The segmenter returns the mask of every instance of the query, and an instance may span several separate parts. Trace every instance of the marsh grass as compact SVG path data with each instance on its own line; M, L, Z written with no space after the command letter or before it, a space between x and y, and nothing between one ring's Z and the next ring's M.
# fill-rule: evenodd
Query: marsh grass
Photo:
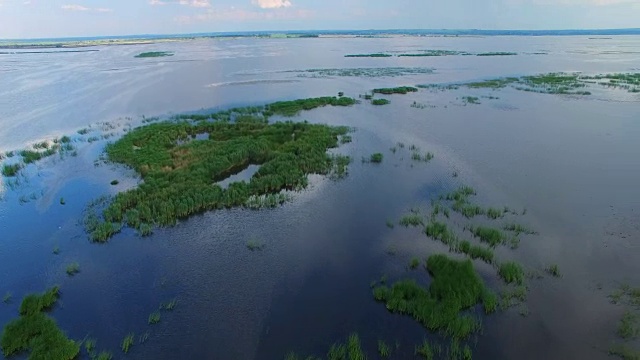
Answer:
M640 316L632 312L627 310L623 315L618 325L617 331L617 335L626 340L636 339L640 334Z
M412 213L405 215L399 220L399 224L402 226L407 227L414 227L423 226L424 224L424 220L421 215L415 213Z
M375 154L371 154L369 158L369 162L374 163L380 163L382 162L384 157L382 153L373 153Z
M134 344L134 339L135 335L134 333L130 333L122 340L121 347L122 351L126 354L128 353L130 349Z
M174 310L177 305L177 298L174 298L166 302L161 303L160 308L161 310L172 311Z
M514 283L518 285L522 285L524 281L524 272L521 266L514 262L506 262L499 265L498 274L507 284Z
M150 336L150 334L149 332L145 332L145 333L139 336L138 340L138 344L143 344L147 342Z
M99 353L95 359L98 360L111 360L113 359L113 355L109 352L105 351L103 351Z
M491 208L486 209L486 216L491 219L498 219L504 217L505 212L503 210L489 207Z
M388 219L386 221L386 225L388 228L393 229L395 226L394 222L392 221L394 220Z
M172 56L175 54L172 52L162 51L159 51L155 52L144 52L134 56L136 58L146 58L163 57Z
M391 355L391 349L387 343L383 340L378 340L378 354L379 354L381 358L385 359L390 357Z
M406 94L410 92L417 92L419 88L407 86L401 86L403 87L385 88L378 88L373 90L372 92L375 93L383 94L387 95L396 94Z
M511 56L518 55L517 53L513 52L487 52L483 53L479 53L475 55L477 56Z
M408 266L410 268L408 269L414 270L418 268L420 264L420 259L419 259L415 257L411 259Z
M503 290L500 295L500 308L504 310L509 308L520 304L526 301L528 291L526 287L522 285L512 287L508 287Z
M415 350L415 355L420 357L425 360L433 360L435 355L441 355L441 349L439 345L433 346L429 343L428 339L425 338L421 345L416 345Z
M352 141L352 137L348 135L343 135L340 139L340 143L343 144L351 143Z
M611 356L616 356L624 360L640 360L640 351L636 350L632 348L627 344L614 344L609 348L608 353Z
M473 104L478 105L476 104L481 104L478 97L470 96L465 96L461 98L461 99L464 104Z
M371 104L377 106L386 105L390 103L390 101L386 99L373 99L372 101L371 99Z
M494 260L494 255L493 251L489 248L483 247L484 246L473 245L468 241L465 240L459 243L457 249L458 251L467 255L473 259L480 259L489 264L492 264Z
M496 247L497 245L506 244L507 240L507 237L504 233L497 229L483 226L479 226L475 227L471 227L470 230L474 236L480 239L480 241L487 243L492 247Z
M161 319L161 315L160 312L156 311L156 312L151 313L148 318L148 324L151 325L159 323Z
M68 264L66 268L66 272L68 276L73 276L80 272L80 267L78 263L77 262L73 262L75 263Z
M562 276L559 270L559 268L557 264L553 264L549 266L544 270L547 272L547 273L555 277L560 277Z
M278 206L285 196L280 193L285 190L300 190L308 187L308 174L324 175L336 180L346 175L350 157L327 154L328 149L338 147L339 137L348 133L350 128L290 121L270 123L266 120L273 115L293 116L300 111L328 105L345 107L356 102L350 98L325 97L273 103L263 107L241 108L205 115L195 120L193 115L179 116L172 122L157 122L132 130L117 141L106 146L106 153L109 161L130 166L144 179L138 187L119 193L111 199L99 215L95 212L85 228L93 241L105 242L125 225L140 231L143 235L154 226L174 226L178 220L205 211L244 206L255 208ZM224 190L215 184L252 164L261 166L248 182L233 182ZM209 134L208 139L183 143L179 141L203 133ZM228 120L237 116L243 116L234 122Z
M23 165L19 163L15 163L17 164L4 164L2 168L2 175L6 177L15 177L19 172L22 169Z
M428 289L424 289L413 280L402 280L395 283L390 287L383 285L375 287L373 291L374 298L378 301L385 303L389 312L410 315L429 330L440 332L455 339L464 339L481 328L480 322L470 315L460 313L490 298L489 293L482 280L475 271L470 260L460 261L450 259L444 255L431 255L427 260L427 269L433 280Z
M516 233L516 235L522 234L531 235L536 235L539 233L526 227L520 224L512 223L503 226L503 230L510 231Z
M84 346L87 353L91 355L94 353L96 346L96 340L92 338L87 338L89 339L84 340Z
M351 54L345 55L345 57L350 58L370 57L378 58L385 57L392 57L392 55L391 54L379 53L374 53L370 54Z
M0 346L5 357L9 357L25 352L30 352L29 359L51 359L70 360L76 358L80 350L80 344L67 338L63 332L58 328L55 321L44 313L54 306L59 296L59 290L56 286L40 294L29 294L23 300L19 308L20 317L8 323L5 327L0 340Z
M13 296L11 292L6 292L2 299L2 302L6 304L9 304L11 301Z

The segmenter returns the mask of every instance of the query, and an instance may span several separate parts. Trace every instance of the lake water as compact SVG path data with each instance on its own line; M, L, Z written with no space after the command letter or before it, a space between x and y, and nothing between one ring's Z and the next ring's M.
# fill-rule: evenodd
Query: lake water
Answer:
M579 71L589 74L640 71L640 36L613 36L611 40L582 37L397 37L383 38L243 39L207 39L152 45L96 47L98 52L0 55L0 151L18 149L40 140L73 133L79 156L48 159L28 169L19 186L3 182L0 206L0 293L13 292L13 302L0 305L0 325L15 317L22 296L59 283L63 295L52 315L72 339L96 338L99 345L121 359L120 342L127 333L150 334L147 343L135 345L126 359L282 359L289 351L321 355L335 342L356 331L374 358L378 339L400 344L394 358L408 359L425 336L438 339L409 317L391 314L371 297L370 282L386 274L390 281L410 277L428 281L422 272L406 272L408 259L448 251L445 246L426 238L419 229L387 228L386 219L398 219L414 206L428 211L430 201L464 183L475 187L479 205L528 210L514 220L536 229L541 235L522 237L518 250L497 249L499 259L513 259L540 273L549 264L559 264L563 278L529 279L528 316L522 317L515 308L486 317L473 350L477 359L605 359L624 308L610 304L607 296L623 282L638 286L640 281L640 95L618 90L600 90L587 97L527 93L511 89L430 91L390 96L391 105L376 107L365 102L349 108L323 108L303 113L295 119L354 127L353 142L334 150L354 157L347 179L336 181L312 175L309 188L278 209L259 211L236 209L201 214L143 239L127 229L104 245L90 244L81 224L84 209L90 200L135 186L138 180L129 169L97 163L104 141L80 141L76 131L90 126L90 136L118 131L140 123L142 115L167 117L173 114L338 94L355 97L377 87L455 82L563 71ZM378 77L314 76L303 69L366 68L433 68L433 73ZM476 52L515 51L517 56L481 57L474 56L347 58L343 55L386 51L413 52L428 49ZM436 154L430 164L412 162L408 148L392 154L388 149L400 141ZM147 318L162 302L175 298L179 301L174 312L164 312L160 324L147 326ZM494 290L501 289L493 268L475 261L475 267ZM172 57L138 59L133 56L145 51L173 51ZM385 160L378 165L359 162L373 152L384 152ZM63 271L68 263L79 262L81 273L71 278ZM462 104L461 96L480 96L480 105ZM263 251L248 251L247 241L264 243ZM237 175L245 181L257 167ZM462 226L470 221L454 216L452 221ZM429 105L421 109L410 106L414 102Z

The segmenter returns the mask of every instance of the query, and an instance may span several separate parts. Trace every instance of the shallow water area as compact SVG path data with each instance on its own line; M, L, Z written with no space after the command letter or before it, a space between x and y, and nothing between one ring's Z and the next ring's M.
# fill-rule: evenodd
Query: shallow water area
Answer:
M96 46L97 52L2 55L0 97L9 100L0 109L0 147L3 152L30 146L34 141L71 133L77 156L53 156L26 168L18 179L4 178L0 214L0 293L12 292L12 300L0 306L0 325L16 317L21 297L59 283L62 297L51 314L71 339L96 338L98 350L110 350L115 358L152 359L191 358L228 359L283 359L287 353L325 355L330 345L357 331L370 358L375 357L378 339L398 346L391 358L408 359L424 338L449 345L408 316L390 313L372 297L371 282L386 275L389 283L408 277L428 286L426 271L407 269L410 258L448 252L447 246L426 237L421 228L402 228L397 221L414 207L428 215L432 201L464 184L478 191L474 204L518 210L495 223L517 222L536 230L540 235L521 235L518 249L495 248L496 258L520 262L528 272L543 273L543 278L528 278L527 316L516 307L482 318L483 330L471 339L474 358L481 359L605 359L624 308L612 305L607 296L624 282L639 287L640 261L640 204L639 115L640 94L595 87L590 96L539 94L513 89L424 89L404 95L375 95L391 101L387 106L374 106L359 96L375 88L461 82L562 71L590 74L631 72L640 59L640 36L615 36L608 40L591 40L584 36L422 38L210 39L129 46ZM155 228L151 237L141 237L128 227L105 244L90 244L82 224L88 202L135 187L141 179L132 171L100 160L103 146L145 121L140 116L159 115L163 120L181 112L196 112L316 96L334 96L340 91L362 102L350 107L327 107L302 112L294 118L271 118L353 127L352 140L331 151L352 157L347 178L336 180L312 174L308 189L294 193L283 206L266 210L232 209L209 212L182 220L173 228ZM345 58L345 54L415 52L423 49L477 52L506 51L519 53L513 56L480 57L472 56ZM434 69L430 72L369 77L331 73L318 77L297 75L309 69L355 69L360 68ZM461 238L473 239L465 225L493 223L485 218L467 219L453 211L450 221ZM473 267L496 293L504 286L493 267L476 260ZM148 325L148 316L171 299L178 299L174 311L163 311L159 324ZM217 184L249 180L260 167L252 165ZM133 331L137 340L126 357L120 350L121 339ZM150 51L171 51L174 57L137 59L133 55ZM411 145L436 156L429 162L412 160ZM562 278L545 275L545 267L558 264ZM75 261L81 272L70 278L64 268ZM380 165L365 161L377 151L385 155ZM97 122L85 136L75 132ZM250 242L261 244L260 250L249 250ZM477 96L479 105L462 100ZM207 133L190 141L207 140ZM138 341L148 331L148 340Z

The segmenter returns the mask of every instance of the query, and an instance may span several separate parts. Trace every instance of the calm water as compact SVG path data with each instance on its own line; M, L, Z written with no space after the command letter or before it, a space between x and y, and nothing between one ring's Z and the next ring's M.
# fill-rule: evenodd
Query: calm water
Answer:
M11 291L15 300L0 306L0 325L15 317L22 295L60 283L63 297L52 314L72 339L90 336L120 359L120 343L125 334L151 332L147 343L135 346L126 359L281 359L288 351L321 354L334 342L358 331L369 353L375 354L378 339L400 343L397 359L409 358L427 332L409 317L389 314L372 296L368 284L385 273L392 280L420 275L405 272L409 258L448 250L414 229L386 228L386 219L397 219L416 205L426 210L431 199L464 183L477 188L479 204L527 209L527 214L515 219L541 232L539 236L523 237L519 250L497 250L499 259L515 259L533 271L554 263L559 265L564 278L530 280L527 318L514 309L487 317L473 357L478 359L605 358L623 308L610 305L606 296L622 282L640 285L640 190L636 187L640 180L640 95L617 91L598 91L587 99L520 92L463 89L445 92L421 92L391 98L391 105L376 108L365 103L349 108L326 108L303 113L299 119L355 127L353 142L336 150L356 158L346 179L335 182L313 175L310 187L281 208L263 211L233 210L202 214L143 239L128 229L105 245L89 244L80 222L85 204L98 197L135 186L137 179L130 171L109 165L94 166L104 142L78 143L79 157L48 160L28 171L29 176L14 191L4 187L0 204L0 294ZM462 81L560 71L595 73L640 71L640 36L622 36L607 40L590 40L586 37L349 38L204 40L154 45L98 47L99 52L77 53L0 55L0 150L7 151L108 120L120 130L129 123L136 124L141 117L335 94L339 91L355 97L375 87ZM432 67L435 73L389 77L302 77L295 70L349 67ZM498 57L344 58L345 54L414 50L519 51L519 56ZM436 154L431 164L411 163L408 149L392 155L387 149L400 140ZM177 310L164 314L160 325L147 326L147 317L160 303L177 297ZM493 268L477 263L476 268L494 289L500 289ZM175 51L175 57L136 59L132 56L145 51ZM363 164L358 159L380 150L386 157L381 165ZM467 95L500 97L465 106L456 98ZM69 262L79 262L82 272L71 279L63 271ZM245 246L250 239L265 243L264 251L250 252ZM92 135L113 130L92 125ZM418 110L410 106L414 101L433 106ZM389 246L398 250L395 256L385 254ZM237 175L245 180L254 168ZM454 217L461 226L468 222ZM60 255L51 253L59 245Z

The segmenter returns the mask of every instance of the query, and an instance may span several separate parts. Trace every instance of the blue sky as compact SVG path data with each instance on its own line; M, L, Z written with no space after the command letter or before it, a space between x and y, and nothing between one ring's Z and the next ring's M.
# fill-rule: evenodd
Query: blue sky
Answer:
M640 0L348 0L0 0L0 38L20 38L144 34L161 34L226 31L334 29L446 28L509 29L565 29L588 28L621 28L640 27Z

